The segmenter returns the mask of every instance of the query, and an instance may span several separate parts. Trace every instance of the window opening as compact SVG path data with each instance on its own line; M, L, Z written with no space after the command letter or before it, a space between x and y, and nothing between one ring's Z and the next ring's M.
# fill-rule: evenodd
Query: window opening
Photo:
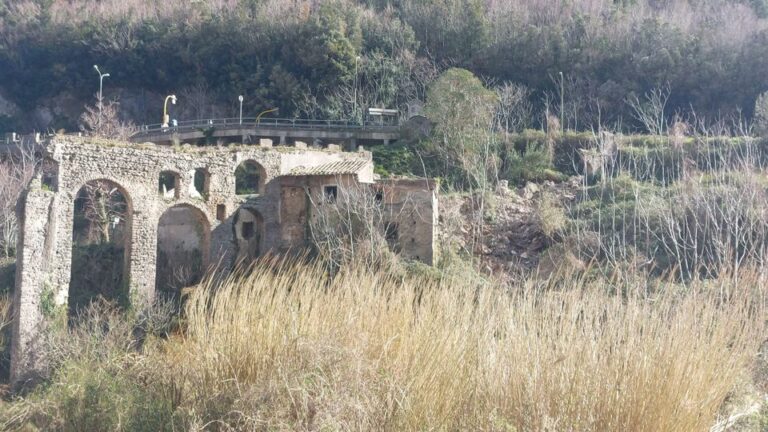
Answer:
M253 237L254 235L254 223L252 222L243 222L242 225L242 237L245 239L249 239Z
M239 195L249 195L261 193L261 183L263 180L263 171L259 164L253 161L245 161L238 166L235 172L236 194Z
M194 170L193 182L194 188L198 195L203 198L206 199L208 195L209 183L209 175L206 169L202 168L198 168Z
M163 197L168 198L173 198L178 197L179 176L175 172L169 171L164 171L160 173L158 184L158 191Z
M338 187L335 185L330 185L328 186L324 186L324 195L325 201L331 203L335 202L338 196Z

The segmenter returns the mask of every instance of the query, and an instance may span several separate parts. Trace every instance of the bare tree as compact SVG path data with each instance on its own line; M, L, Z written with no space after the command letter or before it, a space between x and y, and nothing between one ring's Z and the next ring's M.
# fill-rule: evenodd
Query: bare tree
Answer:
M14 253L18 232L18 223L15 210L17 201L33 177L38 164L32 144L26 142L22 140L13 151L0 156L0 249L5 257L9 257Z
M671 90L668 84L663 87L653 89L647 93L640 99L637 95L633 95L627 98L626 102L632 110L633 117L644 126L649 133L656 135L661 135L665 134L667 124L666 113L666 106L670 96Z
M691 130L699 157L694 162L684 148L661 156L655 152L627 153L619 165L613 158L602 157L604 165L598 211L587 210L583 215L576 205L571 213L576 244L586 244L588 239L597 239L601 265L611 272L633 264L657 272L673 272L684 280L728 274L737 275L737 270L746 266L764 267L768 256L768 196L761 185L760 174L765 168L758 143L746 139L740 146L723 145L722 129L710 131L703 122ZM601 133L599 143L601 149L615 146ZM696 175L698 169L706 171L706 175ZM585 182L585 191L591 187ZM581 258L593 259L592 255Z
M84 112L80 118L81 122L80 129L85 132L100 137L126 140L137 130L133 123L124 121L119 118L119 102L113 100L103 104L101 110L99 110L99 99L97 94L97 103L95 106L87 105Z
M101 243L110 243L113 239L112 233L116 227L125 221L127 204L123 195L118 188L108 182L100 181L94 181L86 184L84 188L84 195L83 210L85 218L89 221L90 229L89 237L94 238Z
M209 87L205 82L200 82L192 86L186 87L178 92L182 100L187 102L181 107L180 118L192 118L197 120L221 117L222 111L215 103L215 96Z
M387 266L392 258L387 238L388 222L399 220L401 214L414 208L409 197L405 198L404 202L395 209L383 202L383 197L391 196L391 190L385 185L367 185L354 182L342 187L343 182L338 178L339 187L335 196L327 196L322 192L313 196L307 190L312 206L312 217L309 224L312 242L319 256L333 268L338 268L347 263L354 262L362 262L369 266Z
M523 85L507 82L495 88L498 100L496 111L497 125L507 133L519 131L530 125L533 117L533 107L530 100L531 92L529 88Z

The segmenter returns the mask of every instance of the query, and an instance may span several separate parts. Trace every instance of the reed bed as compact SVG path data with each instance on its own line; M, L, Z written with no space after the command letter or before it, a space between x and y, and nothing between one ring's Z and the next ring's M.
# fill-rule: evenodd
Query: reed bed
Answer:
M764 335L764 300L751 289L729 289L735 278L693 283L685 287L649 290L645 283L620 282L561 274L548 281L528 281L508 291L467 281L406 278L352 266L331 280L319 266L272 261L256 267L248 276L232 278L219 285L207 284L190 298L187 310L187 334L169 353L194 369L194 387L205 394L235 392L238 427L362 430L552 430L697 431L710 429L730 392L746 375ZM758 282L755 275L741 278L739 285L746 287ZM611 284L625 284L620 291Z

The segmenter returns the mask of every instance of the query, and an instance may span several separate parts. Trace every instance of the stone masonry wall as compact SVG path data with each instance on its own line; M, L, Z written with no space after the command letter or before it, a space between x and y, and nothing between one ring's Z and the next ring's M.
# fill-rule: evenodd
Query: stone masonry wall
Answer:
M67 305L71 275L74 204L79 191L89 182L101 180L113 183L127 199L125 267L132 302L150 301L154 296L158 245L158 226L163 215L182 214L168 210L180 207L191 209L200 226L210 228L197 244L208 245L202 253L204 267L231 269L237 259L251 259L261 254L306 246L306 227L310 203L306 192L320 193L326 185L337 185L341 188L357 183L371 187L374 180L372 158L369 152L342 152L335 146L325 149L311 148L231 145L222 147L165 146L127 143L100 139L55 136L43 145L46 164L54 169L35 179L17 207L20 225L14 305L17 312L13 321L11 379L14 384L22 383L39 366L43 356L37 341L47 308ZM435 261L437 230L437 192L433 180L388 180L378 184L384 192L383 208L398 225L397 249L407 257L431 264ZM261 167L259 194L236 195L235 171L239 165L251 160ZM354 173L295 176L294 170L330 166L356 166ZM172 221L162 240L172 248L184 239L167 238L186 229L184 236L191 236L188 226L176 227ZM161 173L173 172L173 193L159 191ZM194 184L196 171L205 173L204 190L199 194ZM249 238L243 234L247 225ZM175 221L182 225L190 221Z
M211 229L207 264L227 268L233 264L237 250L232 221L240 208L247 208L260 215L262 224L261 253L282 248L280 200L281 187L276 179L298 166L313 166L348 160L364 160L369 162L363 176L372 178L373 167L370 153L282 147L233 146L221 147L173 147L148 144L132 144L98 139L71 137L53 137L45 146L47 157L57 168L52 191L35 181L20 206L19 215L21 227L15 296L17 314L13 326L12 381L18 383L37 365L35 339L43 318L40 303L44 290L50 291L54 302L59 305L66 305L71 273L74 202L78 192L88 181L107 180L119 186L129 205L130 239L126 242L127 268L131 297L135 300L149 300L154 296L158 224L161 216L170 208L182 205L197 209L204 215ZM240 196L235 194L235 171L239 164L249 159L260 164L266 176L264 190L258 195ZM178 173L179 183L169 198L158 192L160 174L163 170ZM208 173L208 190L201 198L193 186L195 170L201 168Z

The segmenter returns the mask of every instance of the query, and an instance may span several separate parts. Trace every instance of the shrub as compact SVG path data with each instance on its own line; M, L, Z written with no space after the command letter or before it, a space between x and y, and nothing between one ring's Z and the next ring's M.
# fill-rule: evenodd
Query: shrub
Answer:
M371 148L376 173L384 177L393 176L424 175L423 170L417 156L413 150L403 145L393 145L389 146L383 145L379 145Z
M558 200L556 196L549 192L543 192L537 204L537 215L542 232L549 238L553 238L564 230L567 225L567 217L564 209Z
M563 178L561 174L551 169L550 158L549 154L545 146L535 144L526 146L521 154L515 149L508 149L502 157L501 169L499 174L500 178L505 179L514 184L520 184L528 181L539 182L546 180L559 180Z

